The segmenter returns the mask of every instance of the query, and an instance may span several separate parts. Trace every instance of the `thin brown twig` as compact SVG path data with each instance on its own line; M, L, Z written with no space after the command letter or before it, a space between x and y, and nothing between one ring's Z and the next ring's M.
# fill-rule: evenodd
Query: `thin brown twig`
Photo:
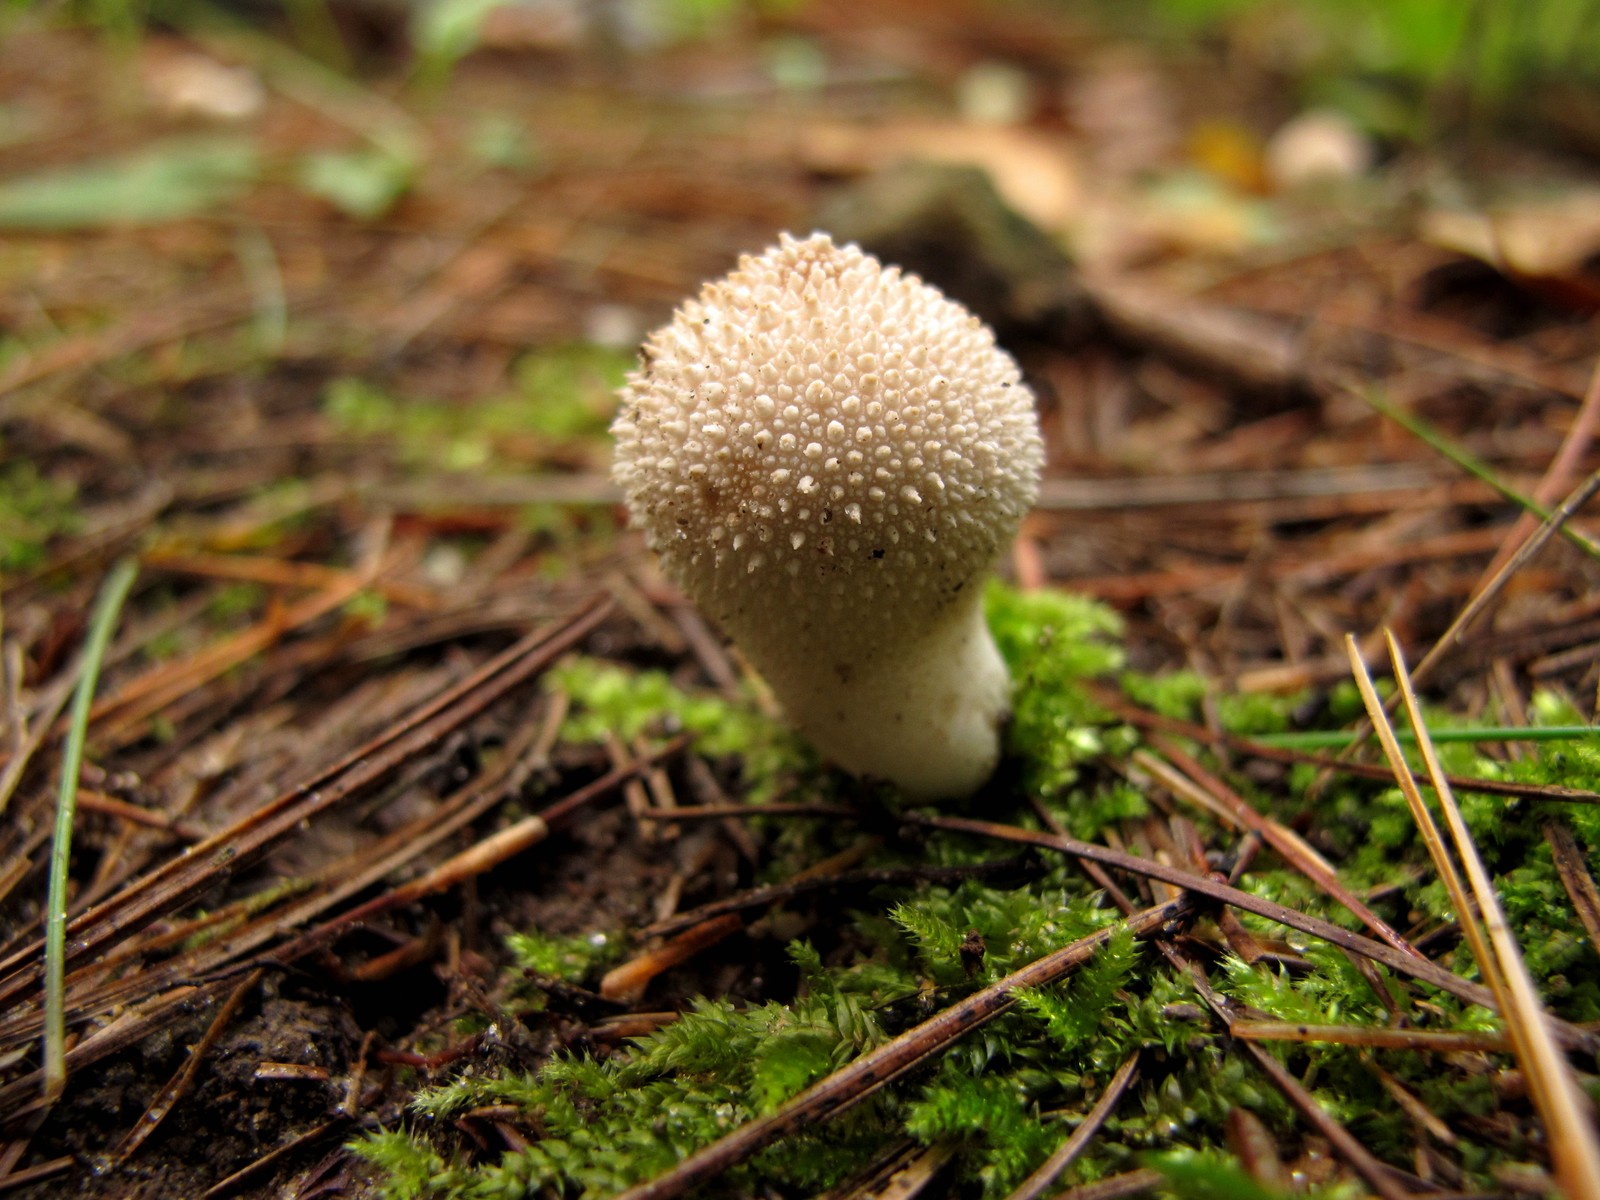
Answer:
M1057 1193L1051 1200L1122 1200L1152 1191L1166 1179L1161 1172L1152 1168L1145 1167L1087 1184L1080 1185Z
M521 742L509 745L499 769L445 800L437 813L395 831L380 844L328 868L323 883L333 883L255 919L222 938L212 940L153 969L127 975L106 988L78 998L71 1015L76 1020L142 999L181 981L202 977L297 929L424 854L521 786L527 768L522 754L527 742L537 742L540 731L530 726ZM261 952L252 963L290 962L332 941L339 932L460 881L477 862L475 846L411 882L388 891L304 933L286 945ZM192 938L214 920L237 921L252 914L253 897L230 908L181 925L109 955L101 965L109 966L136 953L149 953ZM588 783L544 810L536 819L553 829L578 809L609 792L628 776L619 770ZM678 737L645 760L653 763L683 748L688 738ZM30 1034L34 1021L14 1021L4 1026L4 1038Z
M1317 937L1484 1008L1495 1010L1495 997L1488 987L1465 980L1430 960L1396 951L1391 947L1318 918L1248 893L1212 878L1156 861L1058 835L972 819L913 812L902 815L904 821L946 830L1048 848L1159 881L1250 912ZM1552 1023L1565 1045L1584 1048L1600 1047L1600 1037L1579 1026L1553 1019Z
M80 960L175 908L262 852L315 815L373 783L543 669L561 653L579 642L610 615L612 603L600 598L561 626L534 632L373 740L232 826L139 879L76 919L69 929L69 962ZM0 966L0 1004L12 1002L38 977L39 966L31 944Z
M1543 823L1544 836L1551 849L1553 862L1577 914L1595 947L1600 951L1600 892L1584 859L1583 853L1566 822L1551 818Z
M1275 1057L1254 1042L1241 1042L1241 1046L1255 1064L1308 1120L1339 1152L1374 1190L1386 1200L1404 1200L1410 1194L1392 1176L1389 1168L1379 1161L1350 1132L1331 1118L1305 1086Z
M162 1088L114 1152L111 1159L119 1165L127 1161L159 1127L189 1088L209 1052L238 1011L245 997L259 985L264 973L259 967L238 983L221 1005L200 1040L190 1046L184 1063Z
M1292 867L1314 882L1388 944L1405 953L1417 953L1403 937L1359 899L1342 883L1333 867L1292 831L1257 811L1171 741L1158 736L1152 739L1152 745L1201 789L1214 803L1206 805L1234 825L1257 834ZM1151 753L1135 751L1135 761L1149 768L1163 766Z
M1085 962L1116 933L1126 928L1136 937L1152 937L1193 912L1193 899L1182 894L1040 958L866 1053L796 1096L770 1114L755 1119L696 1152L656 1179L628 1188L616 1200L663 1200L684 1195L753 1155L766 1145L850 1108L961 1037L1012 1008L1019 990L1051 984Z
M1269 1020L1233 1019L1229 1025L1229 1034L1236 1038L1252 1041L1284 1041L1308 1043L1326 1043L1381 1048L1436 1052L1505 1052L1511 1045L1504 1035L1486 1031L1431 1030L1385 1026L1319 1025Z
M193 978L201 969L212 969L259 942L260 938L235 937L223 948L216 949L204 964L182 960L169 972L136 981L135 986L147 989L132 1000L107 996L102 1003L116 999L131 1006L115 1020L78 1042L67 1054L68 1067L74 1070L128 1047L177 1018L195 1004L209 1001L226 986L227 977L211 979L198 986L173 980ZM436 880L431 875L409 886L392 890L298 935L286 944L263 951L240 964L245 970L291 963L331 944L340 934L391 909L418 899ZM550 828L557 828L589 802L617 786L626 775L618 771L583 786L544 810L542 816ZM0 1088L0 1119L14 1119L32 1110L32 1105L14 1111L9 1107L37 1090L38 1072L15 1079ZM681 748L685 741L681 738L664 748L663 753ZM149 988L168 986L165 992L150 995ZM272 929L288 922L274 921Z
M11 1173L0 1179L0 1191L6 1191L31 1185L67 1173L76 1163L76 1159L70 1155L58 1157Z
M284 1161L308 1147L326 1140L335 1134L351 1127L352 1123L348 1117L340 1115L322 1122L257 1158L216 1183L201 1194L200 1200L217 1200L235 1193Z
M1077 1128L1051 1155L1010 1194L1007 1200L1037 1200L1086 1147L1114 1110L1125 1092L1137 1078L1139 1054L1136 1050L1121 1065L1096 1103Z
M730 803L726 804L680 805L665 811L652 809L650 820L662 822L713 820L732 818L741 820L768 817L802 816L835 819L854 819L860 817L860 810L849 806L820 803L790 802L775 802L760 804Z

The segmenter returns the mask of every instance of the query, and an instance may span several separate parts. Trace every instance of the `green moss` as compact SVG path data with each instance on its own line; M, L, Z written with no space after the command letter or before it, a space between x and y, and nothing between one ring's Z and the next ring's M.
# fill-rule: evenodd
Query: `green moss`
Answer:
M996 642L1011 671L1014 683L1013 710L1006 750L1021 764L1023 788L1044 798L1058 797L1078 780L1081 766L1105 754L1125 752L1132 744L1130 732L1114 724L1082 687L1084 681L1109 676L1122 667L1123 653L1116 640L1122 632L1120 619L1108 608L1088 599L1055 592L1020 592L993 583L986 596L987 614Z
M52 538L76 532L82 525L82 517L75 506L76 488L73 483L41 474L33 462L18 461L0 467L0 572L22 572L38 566L44 561L48 544Z
M345 376L330 383L323 399L323 411L336 428L352 436L390 440L404 462L461 471L525 468L532 452L528 439L567 444L593 443L598 453L614 407L614 395L632 364L632 355L576 342L527 353L514 368L511 391L459 404L422 397L400 397L369 381Z
M597 1198L668 1169L688 1153L778 1105L875 1045L1036 958L1117 921L1117 914L1076 866L1050 858L1028 866L1025 882L885 887L789 947L793 979L765 971L763 999L698 999L674 1022L600 1060L560 1054L533 1073L469 1074L419 1096L406 1133L383 1133L362 1151L422 1195L452 1198L552 1193ZM848 1113L768 1149L711 1185L708 1196L813 1194L862 1168L889 1140L904 1137L954 1150L961 1195L1002 1197L1059 1145L1131 1054L1140 1056L1141 1076L1062 1186L1154 1164L1169 1196L1273 1196L1221 1150L1234 1109L1255 1113L1288 1154L1304 1143L1304 1120L1200 1005L1191 977L1120 933L1062 983L1020 993L1015 1008L957 1041L940 1060L879 1090ZM989 616L1017 683L1008 767L983 795L996 819L1037 827L1034 800L1079 837L1137 837L1152 806L1132 774L1113 769L1140 741L1093 698L1114 677L1134 701L1186 719L1197 716L1208 685L1195 675L1153 678L1123 673L1116 617L1090 601L993 589ZM1467 1071L1441 1056L1331 1044L1263 1043L1354 1136L1390 1163L1411 1163L1417 1131L1372 1069L1375 1065L1458 1130L1496 1120L1495 1138L1465 1138L1451 1150L1465 1189L1493 1187L1498 1166L1539 1157L1524 1116L1500 1108L1492 1069ZM574 657L546 678L572 700L563 738L584 743L611 736L658 741L684 730L754 798L785 789L834 797L838 783L792 735L752 704L679 686L670 675ZM1600 958L1573 914L1543 835L1547 821L1564 821L1592 862L1600 839L1600 813L1587 807L1505 801L1473 794L1461 798L1517 936L1552 1008L1571 1020L1600 1016ZM1249 781L1225 764L1211 764L1262 809L1299 830L1399 927L1437 928L1454 919L1397 790L1342 777L1313 792L1310 768ZM1292 966L1225 957L1207 967L1211 984L1239 1010L1302 1024L1391 1025L1393 1003L1418 1030L1495 1030L1494 1014L1423 985L1387 977L1382 992L1343 952L1248 913L1239 917L1257 936L1288 944ZM1600 784L1600 749L1581 741L1533 745L1525 759L1496 762L1468 742L1448 750L1455 770L1590 787ZM592 939L513 938L518 988L540 988L538 976L590 983L602 960ZM446 1120L487 1103L514 1106L537 1136L529 1148L475 1163ZM1263 851L1242 881L1252 892L1352 928L1360 923L1314 884ZM884 834L876 863L954 865L994 861L993 842L935 832L915 839ZM1289 728L1300 698L1210 695L1210 711L1242 732ZM832 852L813 822L773 825L767 870L780 879ZM1463 946L1444 944L1434 955L1466 979L1477 970ZM1227 849L1236 835L1189 813L1209 847ZM1556 701L1535 700L1538 719L1570 724L1576 716ZM1205 919L1193 931L1198 943L1221 944L1219 932ZM1339 1197L1361 1193L1347 1184L1306 1194ZM1478 1056L1490 1069L1510 1063L1504 1056Z
M737 757L752 802L768 799L789 779L815 769L815 756L791 730L756 710L753 701L735 703L714 695L688 692L677 687L663 671L636 671L594 659L575 657L562 662L545 675L546 687L565 692L573 704L561 735L570 742L604 742L609 735L628 741L645 734L658 739L684 732L694 733L698 750L711 757Z
M615 960L620 943L619 939L601 932L569 937L553 937L534 931L509 934L505 942L519 969L541 976L573 982L584 980L597 966Z

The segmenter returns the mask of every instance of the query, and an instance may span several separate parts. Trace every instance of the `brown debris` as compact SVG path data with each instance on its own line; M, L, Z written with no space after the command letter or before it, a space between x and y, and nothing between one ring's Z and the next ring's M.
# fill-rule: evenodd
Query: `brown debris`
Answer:
M273 170L226 211L149 226L7 233L0 261L0 469L26 468L70 493L74 519L4 579L0 703L0 1190L115 1196L130 1177L90 1178L84 1160L110 1154L182 1195L257 1195L298 1175L304 1196L352 1191L342 1142L399 1115L416 1077L507 1062L531 1069L561 1045L606 1050L667 1023L695 991L767 999L771 945L873 886L1033 871L1032 857L955 870L863 864L888 838L870 806L793 793L750 807L735 766L705 758L682 738L563 743L568 698L535 682L568 649L662 670L692 690L748 696L748 674L703 619L661 584L619 523L602 440L496 430L490 466L448 462L448 436L356 432L329 408L334 385L358 379L404 414L424 404L465 417L514 390L524 353L594 338L624 344L739 253L849 213L848 180L862 229L996 319L1040 394L1051 464L1009 569L1024 588L1073 588L1119 609L1138 668L1195 667L1224 687L1326 695L1349 675L1341 638L1354 629L1369 664L1392 626L1441 702L1522 721L1536 686L1592 712L1600 675L1600 568L1556 533L1595 538L1600 394L1592 269L1572 256L1529 260L1406 233L1401 211L1292 213L1310 233L1243 249L1237 231L1140 213L1139 178L1186 162L1183 76L1041 15L959 0L818 0L758 31L624 58L586 23L468 58L432 100L408 89L395 48L364 47L370 76L297 71L259 35L151 35L139 71L197 57L242 67L262 82L262 108L239 118ZM1230 1146L1257 1181L1360 1179L1377 1194L1457 1188L1452 1139L1521 1137L1500 1114L1450 1130L1380 1065L1401 1048L1493 1075L1504 1104L1551 1098L1550 1073L1478 1062L1510 1039L1412 1028L1408 974L1481 1004L1495 999L1421 956L1464 935L1460 925L1389 928L1384 898L1346 889L1308 831L1256 810L1242 781L1276 780L1293 763L1389 781L1385 766L1274 748L1155 716L1106 695L1107 708L1151 735L1137 765L1163 815L1106 831L1104 846L977 821L963 830L1069 856L1200 987L1209 1020L1304 1114L1298 1144L1278 1145L1244 1112L1229 1118ZM70 1091L51 1112L37 1094L38 928L62 730L95 583L122 553L139 553L143 571L102 680L81 794L68 977ZM42 131L0 144L0 176L143 148L208 116L137 105L107 117L118 80L101 37L81 30L9 29L0 87ZM1239 920L1246 908L1336 942L1394 1017L1384 1030L1274 1024L1230 1009L1204 979L1212 953L1299 970L1296 950ZM1416 1133L1410 1172L1377 1164L1258 1041L1358 1044ZM509 1016L494 985L504 932L526 927L561 936L610 929L638 939L597 995L543 981L549 1013ZM979 993L897 1038L893 1055L834 1076L732 1151L641 1194L667 1194L781 1131L848 1105L1006 1008L1007 995ZM407 194L377 219L350 219L289 182L303 153L365 144L373 130L402 131L424 154ZM258 1029L257 998L289 985L348 1036L317 1062L231 1039ZM245 1088L243 1066L283 1107L265 1141L222 1130L214 1159L183 1163L211 1086ZM1022 109L1003 133L971 124L937 98L991 55L1023 64ZM1247 898L1259 862L1287 863L1361 919L1370 939ZM1368 391L1424 421L1561 519L1541 524L1364 404ZM752 53L773 30L814 38L837 74L814 91L778 91ZM1600 893L1568 822L1551 817L1543 827L1568 902L1600 950ZM953 161L912 227L859 205L929 171L895 167L909 155ZM945 1152L893 1146L859 1187L940 1188ZM102 1072L152 1063L93 1146L73 1129ZM522 167L474 160L475 114L492 111L527 133L533 159ZM1450 777L1447 785L1524 803L1600 804L1580 789ZM793 820L829 836L823 861L772 876L773 846ZM532 1136L512 1112L468 1114L457 1133L489 1155ZM1144 1168L1060 1193L1081 1200L1145 1194L1161 1179ZM465 1016L504 1031L504 1044L449 1032ZM1533 1166L1501 1180L1508 1192L1555 1186ZM1594 1050L1594 1030L1554 1025L1561 1046ZM1230 846L1204 843L1200 813L1238 834ZM1029 977L1053 978L1088 952L1079 948ZM1014 223L1009 194L1048 228Z

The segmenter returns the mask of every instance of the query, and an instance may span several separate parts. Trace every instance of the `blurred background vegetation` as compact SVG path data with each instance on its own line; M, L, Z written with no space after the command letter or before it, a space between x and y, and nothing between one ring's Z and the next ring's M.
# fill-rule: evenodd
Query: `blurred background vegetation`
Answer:
M997 7L1050 9L1105 30L1185 51L1199 41L1227 62L1243 62L1295 81L1306 101L1342 105L1384 133L1425 131L1430 118L1517 113L1532 90L1600 82L1600 0L990 0ZM560 29L582 24L596 44L638 50L714 36L753 22L780 23L806 8L810 0L384 0L99 0L10 0L3 18L8 24L42 20L95 26L112 38L132 39L153 25L181 29L247 21L275 29L294 45L335 68L356 69L363 55L349 33L355 25L387 44L403 30L418 81L435 85L457 60L477 45L484 22L496 9L520 9L529 20Z

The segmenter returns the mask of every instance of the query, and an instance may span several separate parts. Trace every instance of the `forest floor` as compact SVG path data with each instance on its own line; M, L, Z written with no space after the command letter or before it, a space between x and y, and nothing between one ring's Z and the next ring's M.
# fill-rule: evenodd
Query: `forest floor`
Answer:
M1186 880L1227 880L1457 976L1485 983L1419 841L1380 822L1402 802L1374 742L1352 753L1349 772L1303 778L1312 743L1251 737L1340 729L1359 718L1345 634L1377 675L1391 629L1439 722L1497 729L1450 760L1568 1061L1587 1086L1600 1039L1600 757L1586 743L1523 743L1515 729L1592 719L1600 679L1599 519L1580 510L1516 556L1600 465L1600 157L1581 131L1470 127L1421 148L1344 128L1330 136L1347 173L1302 186L1280 138L1294 92L1271 73L1102 37L1031 5L815 3L714 36L648 50L510 8L471 55L414 65L382 19L336 6L343 29L309 39L359 61L339 70L277 35L227 28L140 33L13 25L0 55L0 1192L37 1196L364 1196L395 1183L397 1164L452 1174L440 1194L474 1194L472 1170L554 1138L550 1113L504 1096L422 1119L409 1105L425 1087L525 1073L567 1053L621 1060L706 995L727 1014L825 990L792 939L809 938L829 971L891 960L881 915L910 899L976 931L1014 869L1069 903L1163 905L1144 973L1117 976L1116 1001L1183 1035L1109 1041L1070 1070L1010 1050L1018 1094L1073 1129L1116 1079L1096 1148L1054 1187L1196 1194L1217 1180L1390 1195L1520 1195L1566 1181L1547 1087L1483 1006L1358 949L1339 961L1369 984L1381 1039L1316 1057L1302 1028L1333 1009L1283 1002L1330 968L1306 931L1248 922ZM1061 591L1101 603L1077 614L1120 648L1084 687L1093 750L1044 785L1024 761L984 793L998 831L935 831L805 758L713 631L655 572L608 481L607 426L636 345L738 255L815 227L858 241L968 302L997 328L1040 401L1048 467L1037 507L1005 565L1012 598ZM899 1172L900 1193L1008 1195L1055 1142L983 1146L983 1131L937 1108L952 1072L999 1069L928 1064L850 1115L832 1178L786 1159L765 1178L730 1157L728 1194L871 1192L869 1166ZM65 1091L48 1099L39 1052L47 880L71 706L98 596L123 560L136 561L88 718L69 874ZM838 1056L917 1027L1028 962L1001 919L960 956L896 907L923 957L870 1006L873 1034ZM1186 873L1177 885L990 838L1064 833ZM1193 1069L1250 1073L1215 1114L1182 1094ZM1227 1149L1215 1175L1140 1156L1181 1146ZM1299 1040L1252 1041L1247 1023L1301 1013ZM1081 824L1075 788L1139 803ZM362 1156L349 1148L380 1129L418 1136ZM584 1168L528 1177L605 1194ZM1198 991L1163 993L1161 979L1199 973Z

